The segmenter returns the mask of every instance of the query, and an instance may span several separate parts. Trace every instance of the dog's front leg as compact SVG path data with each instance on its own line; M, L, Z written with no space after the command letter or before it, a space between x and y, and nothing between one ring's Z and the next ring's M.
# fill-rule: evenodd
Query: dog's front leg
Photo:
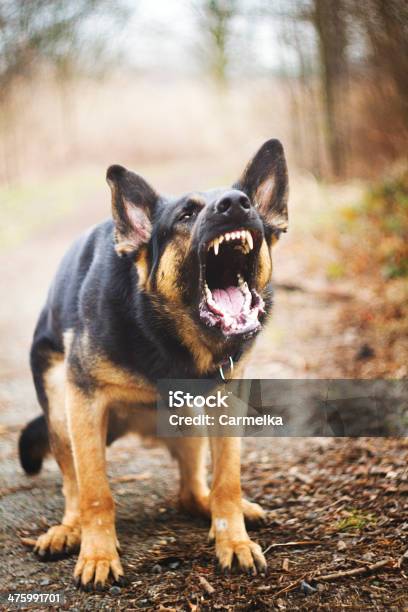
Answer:
M259 545L249 539L245 526L242 502L240 475L240 438L236 437L225 438L213 437L211 441L211 448L213 468L213 477L210 497L211 523L210 538L215 540L217 559L222 570L226 572L230 570L235 558L241 568L250 573L254 574L258 571L262 573L266 572L266 562L261 549Z
M66 407L71 441L78 484L81 527L81 544L79 556L74 573L77 584L88 590L103 588L110 572L117 581L121 580L123 573L117 550L117 543L115 527L114 504L106 473L105 454L107 419L107 402L101 394L86 395L73 384L67 384Z

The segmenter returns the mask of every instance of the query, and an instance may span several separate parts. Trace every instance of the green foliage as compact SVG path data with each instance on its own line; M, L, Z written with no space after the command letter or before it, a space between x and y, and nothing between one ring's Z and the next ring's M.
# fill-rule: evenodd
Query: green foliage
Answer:
M343 278L345 274L345 267L343 263L339 261L333 261L328 264L326 268L326 275L329 280L334 281L339 280Z
M376 519L374 515L367 512L361 511L357 509L353 509L348 512L346 517L340 520L336 525L336 531L361 531L367 526L375 525Z
M408 276L408 167L406 166L393 175L375 186L367 193L363 207L363 215L380 241L379 252L381 256L382 270L385 278L394 278Z
M372 262L378 262L384 279L393 279L408 276L408 166L405 162L397 168L391 175L371 187L367 192L362 202L353 207L347 207L342 210L342 219L345 224L345 231L357 236L361 239L355 252L361 256L361 252L364 248Z

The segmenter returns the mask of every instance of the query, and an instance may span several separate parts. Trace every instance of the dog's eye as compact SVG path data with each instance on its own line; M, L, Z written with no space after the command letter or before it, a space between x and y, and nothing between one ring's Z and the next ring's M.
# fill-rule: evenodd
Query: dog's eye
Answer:
M196 208L192 207L189 207L181 212L178 218L178 221L183 221L188 220L195 216L197 212Z

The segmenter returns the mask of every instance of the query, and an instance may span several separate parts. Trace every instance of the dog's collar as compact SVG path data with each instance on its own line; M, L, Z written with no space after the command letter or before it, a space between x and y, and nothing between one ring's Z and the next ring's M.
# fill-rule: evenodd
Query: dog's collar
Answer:
M234 369L234 364L238 362L241 357L243 353L242 349L240 349L232 356L230 355L224 359L221 363L218 368L218 374L220 378L223 382L228 382L232 377Z

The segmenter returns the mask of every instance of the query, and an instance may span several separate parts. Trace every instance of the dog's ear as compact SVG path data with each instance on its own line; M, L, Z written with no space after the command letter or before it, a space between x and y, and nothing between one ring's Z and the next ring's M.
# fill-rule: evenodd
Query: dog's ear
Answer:
M122 256L137 251L141 246L149 241L152 228L152 220L159 197L150 185L140 176L119 165L113 165L108 168L106 178L112 193L112 214L115 225L115 248L117 253Z
M286 231L288 224L288 211L287 207L288 191L288 172L283 147L279 140L272 139L265 142L247 166L243 174L234 187L246 193L268 225L280 231Z

